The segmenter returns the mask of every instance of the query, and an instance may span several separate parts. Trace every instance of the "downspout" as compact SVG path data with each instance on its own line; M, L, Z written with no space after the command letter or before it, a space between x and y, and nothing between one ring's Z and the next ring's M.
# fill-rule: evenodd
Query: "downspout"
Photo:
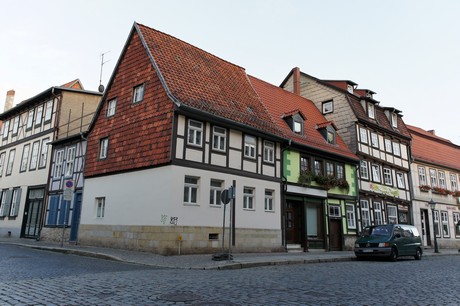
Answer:
M286 252L287 250L286 237L286 218L285 214L286 208L287 202L286 204L287 183L287 179L284 175L284 152L291 147L291 139L288 140L288 145L281 150L281 171L282 175L281 188L281 201L280 210L281 224L282 244L284 248Z

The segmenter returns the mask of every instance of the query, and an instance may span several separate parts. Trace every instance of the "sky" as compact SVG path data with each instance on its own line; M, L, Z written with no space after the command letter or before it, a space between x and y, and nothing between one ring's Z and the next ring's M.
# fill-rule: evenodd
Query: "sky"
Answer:
M106 86L135 21L171 35L246 69L248 74L278 86L293 67L300 67L301 71L320 79L352 80L360 88L372 90L377 93L374 97L384 107L392 107L401 110L405 123L429 130L435 130L436 135L460 145L460 130L458 123L460 112L460 97L457 93L460 83L460 1L454 0L427 1L423 0L354 0L350 1L336 0L221 0L102 0L50 1L2 0L0 14L0 112L3 108L7 90L15 89L15 104L32 97L53 86L59 86L77 78L81 80L85 89L97 91L100 81ZM104 61L101 78L102 53Z

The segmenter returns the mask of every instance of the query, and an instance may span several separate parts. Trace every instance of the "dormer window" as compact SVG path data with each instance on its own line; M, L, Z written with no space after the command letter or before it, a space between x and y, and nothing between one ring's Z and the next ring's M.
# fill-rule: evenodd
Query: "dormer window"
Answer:
M302 123L304 123L299 120L294 120L293 125L294 123L293 130L294 132L298 134L302 134Z
M327 121L329 122L322 123L317 125L317 129L326 141L330 144L335 144L336 142L336 127L332 121Z
M303 135L304 129L304 122L305 118L304 117L299 110L294 112L289 112L292 114L290 115L283 114L283 118L293 132L300 135Z
M392 127L396 128L398 127L397 122L397 115L396 113L392 113L391 118Z
M375 119L375 105L371 103L367 103L368 117L374 119Z
M354 89L352 85L348 84L347 85L347 91L352 94L354 93Z
M327 139L326 139L328 143L333 144L335 144L335 132L331 130L327 130Z

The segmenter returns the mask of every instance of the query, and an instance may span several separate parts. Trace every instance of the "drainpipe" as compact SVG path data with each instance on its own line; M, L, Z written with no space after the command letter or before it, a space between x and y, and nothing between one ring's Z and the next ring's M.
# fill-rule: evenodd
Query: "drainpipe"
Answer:
M282 245L285 249L287 252L286 235L286 226L285 222L286 218L285 213L286 203L287 183L288 185L287 178L283 175L284 169L284 152L291 147L292 140L290 139L289 139L286 147L282 148L281 153L281 172L282 176L281 189L281 203L280 207L281 217L281 221L282 241Z

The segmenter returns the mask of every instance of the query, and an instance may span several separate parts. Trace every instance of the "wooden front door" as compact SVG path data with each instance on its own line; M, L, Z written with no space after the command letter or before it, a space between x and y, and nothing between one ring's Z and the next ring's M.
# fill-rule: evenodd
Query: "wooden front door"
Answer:
M288 201L286 209L286 240L287 244L302 244L302 207L303 207L301 202L292 201Z
M342 249L342 237L341 224L341 220L339 219L330 219L329 222L330 226L329 230L329 236L330 250L333 251L341 251Z

